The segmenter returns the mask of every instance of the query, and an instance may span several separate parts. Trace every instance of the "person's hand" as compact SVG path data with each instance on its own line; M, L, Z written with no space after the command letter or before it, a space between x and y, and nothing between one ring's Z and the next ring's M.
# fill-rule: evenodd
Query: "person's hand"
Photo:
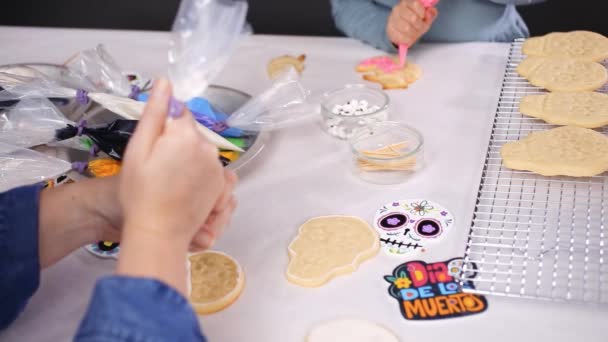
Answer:
M186 289L185 259L189 245L196 239L197 245L205 245L198 240L207 232L220 230L210 216L217 206L220 212L230 211L231 195L226 195L226 177L218 156L218 150L201 135L192 116L181 104L171 101L170 83L165 80L158 80L155 85L141 120L128 145L121 169L119 192L118 196L124 219L118 272L123 274L159 278L185 293ZM224 222L228 219L219 214ZM167 121L168 112L172 119ZM214 242L209 238L208 243Z
M224 190L225 180L223 168L218 158L218 150L201 135L192 116L183 106L174 102L170 104L171 92L168 81L162 79L156 83L141 120L127 148L120 175L119 200L124 211L125 225L125 233L154 235L166 240L177 241L187 247L199 229L207 219ZM179 117L167 121L167 114L172 104Z
M204 224L199 230L193 239L190 248L191 251L199 251L211 248L229 221L236 206L236 200L233 194L234 188L237 182L237 176L233 171L226 169L224 170L225 184L224 191L222 195L216 203L214 208Z
M438 14L437 8L432 7L426 9L419 0L401 0L393 9L389 17L386 28L387 35L390 41L397 45L404 44L408 46L412 46L416 42L428 31L436 18Z
M122 212L118 202L118 176L102 178L89 179L56 187L44 189L40 194L39 217L39 248L40 264L43 268L52 265L76 249L84 245L102 240L111 241L119 241L122 222Z
M104 241L121 242L122 210L118 201L118 176L113 176L88 180L81 182L77 185L83 185L82 190L86 211L82 210L83 220L89 221L94 230L95 241ZM233 192L237 182L237 175L232 171L225 168L224 173L225 184L223 192L204 224L199 229L192 240L190 247L191 252L210 249L222 233L224 227L228 224L236 206L236 201Z

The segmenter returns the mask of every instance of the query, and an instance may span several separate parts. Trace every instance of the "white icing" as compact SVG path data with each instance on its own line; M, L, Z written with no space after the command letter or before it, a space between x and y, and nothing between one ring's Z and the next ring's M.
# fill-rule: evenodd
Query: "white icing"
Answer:
M383 327L379 325L369 321L358 319L342 319L323 323L313 328L310 332L307 338L306 342L400 342L395 334Z

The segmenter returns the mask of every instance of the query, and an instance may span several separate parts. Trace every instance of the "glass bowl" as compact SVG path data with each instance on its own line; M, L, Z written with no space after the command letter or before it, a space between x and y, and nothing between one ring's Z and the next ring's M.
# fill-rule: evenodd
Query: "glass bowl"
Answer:
M386 121L372 125L361 130L349 140L353 156L353 169L355 174L366 181L378 184L394 184L404 182L415 172L421 169L424 164L424 141L422 135L415 129L403 123Z
M361 129L373 124L388 120L389 98L383 91L375 89L359 84L350 84L341 88L327 92L323 95L323 99L321 103L321 113L323 120L323 127L330 135L343 139L349 139L355 135ZM363 110L357 111L356 108L361 109L362 102L366 104L367 110ZM352 105L352 111L340 110Z

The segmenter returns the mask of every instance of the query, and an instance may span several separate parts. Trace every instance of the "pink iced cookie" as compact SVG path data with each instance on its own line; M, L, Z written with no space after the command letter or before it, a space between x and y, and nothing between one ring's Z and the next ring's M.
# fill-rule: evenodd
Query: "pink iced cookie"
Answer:
M357 71L364 72L371 71L375 69L379 69L386 73L391 73L396 71L400 69L398 62L394 57L386 56L376 56L378 57L373 57L365 60L360 63L357 67Z

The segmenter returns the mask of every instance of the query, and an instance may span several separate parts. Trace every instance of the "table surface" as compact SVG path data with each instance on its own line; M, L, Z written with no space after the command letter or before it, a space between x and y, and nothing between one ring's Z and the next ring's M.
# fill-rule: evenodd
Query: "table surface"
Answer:
M373 320L396 332L403 341L437 341L444 339L459 341L510 341L524 340L549 341L602 341L608 333L608 309L595 306L488 297L489 307L485 313L468 317L428 322L411 322L402 318L395 300L388 296L383 276L391 273L394 267L406 260L380 254L351 275L339 277L322 287L314 289L301 288L286 281L284 274L288 262L287 247L301 224L311 217L336 214L354 215L370 221L378 207L393 200L424 197L443 204L455 214L456 224L439 246L422 254L409 254L410 260L440 261L463 255L506 61L508 45L491 43L419 45L411 51L410 60L420 65L424 73L421 79L406 91L390 91L391 119L407 122L421 131L426 141L426 167L404 184L384 186L365 183L351 174L349 168L350 154L346 144L329 136L315 123L274 133L262 154L240 174L241 180L237 190L239 206L232 221L215 248L234 256L243 266L248 282L238 302L225 310L202 319L204 332L211 341L302 341L313 324L335 318L352 317ZM379 54L376 50L352 39L279 36L253 36L246 39L215 83L255 94L268 84L264 69L269 59L286 53L307 55L303 83L313 91L324 91L350 83L363 82L353 68L362 59ZM60 63L76 52L102 42L125 70L142 72L152 77L162 75L167 65L168 33L101 30L77 30L0 27L0 64L27 62ZM71 339L85 310L96 279L112 272L115 262L96 258L81 249L42 273L41 286L21 317L7 330L0 334L1 341L67 341Z

